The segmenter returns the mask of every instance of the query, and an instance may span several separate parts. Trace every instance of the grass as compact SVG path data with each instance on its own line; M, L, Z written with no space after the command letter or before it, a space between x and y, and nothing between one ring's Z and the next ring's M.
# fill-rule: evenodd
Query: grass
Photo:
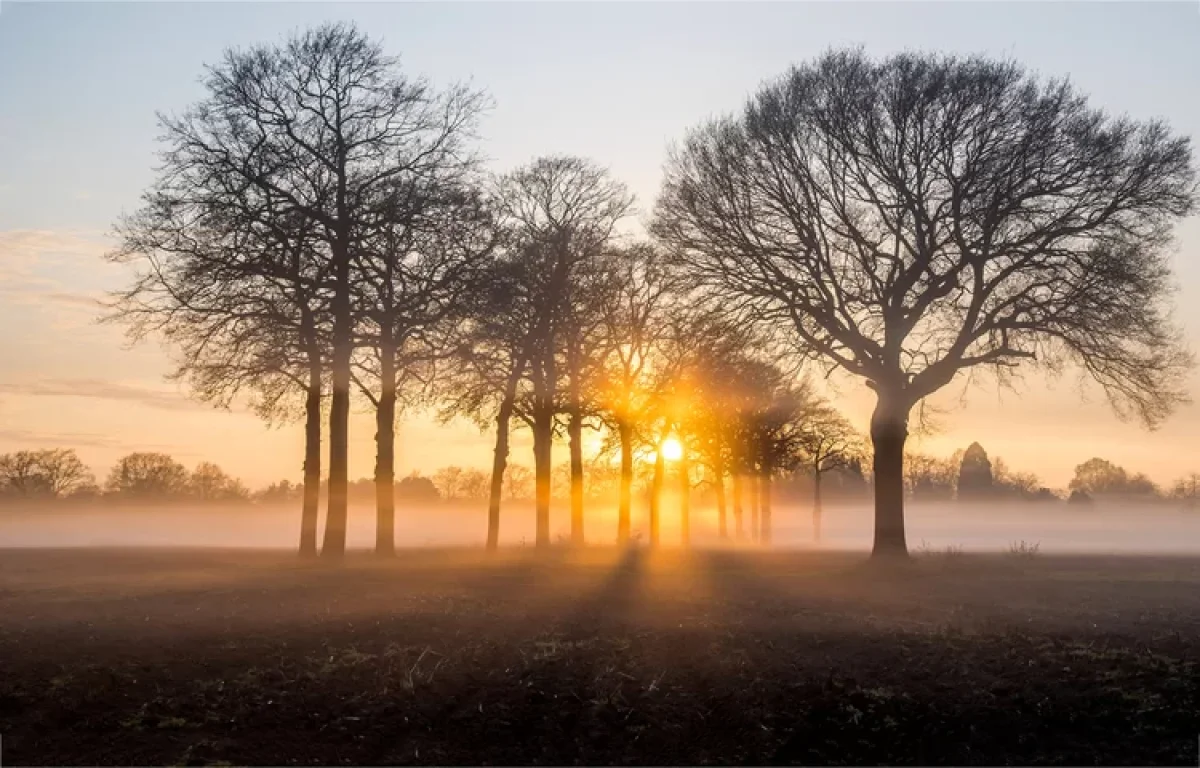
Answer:
M764 552L629 553L556 548L547 553L402 552L391 564L356 555L337 569L268 553L117 551L12 551L0 553L0 723L7 764L101 764L622 763L1193 764L1200 697L1200 562L1184 559L955 555L950 570L943 555L882 567L856 555Z

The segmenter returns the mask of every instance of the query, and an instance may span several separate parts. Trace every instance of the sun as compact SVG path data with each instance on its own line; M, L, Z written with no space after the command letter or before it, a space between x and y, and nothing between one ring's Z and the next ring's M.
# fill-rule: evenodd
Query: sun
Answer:
M661 449L664 459L670 461L677 461L683 457L683 446L677 438L673 437L668 437L662 442Z

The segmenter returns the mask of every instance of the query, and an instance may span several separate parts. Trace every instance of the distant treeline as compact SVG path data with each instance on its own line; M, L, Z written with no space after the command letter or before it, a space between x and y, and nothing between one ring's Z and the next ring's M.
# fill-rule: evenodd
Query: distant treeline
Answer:
M1143 502L1154 501L1181 501L1189 508L1195 506L1200 488L1200 473L1189 473L1164 490L1142 473L1133 473L1103 458L1092 458L1076 466L1073 478L1065 492L1044 487L1034 473L1012 471L999 456L993 462L979 443L975 441L964 451L958 451L945 459L919 454L907 454L905 460L906 491L911 498L921 500L991 501L1009 499L1036 501L1066 501L1081 504L1103 501Z
M165 453L137 452L125 456L111 469L102 486L73 449L23 450L0 455L0 501L99 501L262 503L291 502L303 497L303 484L284 479L254 490L212 462L200 462L191 470ZM1168 488L1161 488L1142 473L1133 473L1105 459L1092 458L1078 466L1066 492L1045 487L1034 473L1012 471L1002 458L991 459L978 442L943 459L913 452L905 457L906 494L916 501L1019 501L1089 503L1096 501L1153 502L1182 502L1188 509L1195 506L1200 495L1200 473L1185 475ZM452 465L441 468L428 477L415 472L396 482L396 498L408 502L487 502L491 476L481 469ZM825 499L863 502L871 498L872 482L861 461L855 460L820 473ZM620 468L602 455L590 464L584 489L589 502L616 503L620 490ZM775 486L779 499L794 502L812 499L816 478L810 468L799 467L781 476ZM504 474L503 495L514 502L534 499L534 474L530 467L511 463ZM569 500L571 481L569 462L557 465L551 477L554 499ZM349 499L368 503L376 497L376 480L363 478L349 483ZM634 488L639 495L648 496L652 489L653 473L649 464L634 469ZM701 504L714 501L715 491L711 480L698 473L693 486ZM321 496L327 493L326 483L321 484Z

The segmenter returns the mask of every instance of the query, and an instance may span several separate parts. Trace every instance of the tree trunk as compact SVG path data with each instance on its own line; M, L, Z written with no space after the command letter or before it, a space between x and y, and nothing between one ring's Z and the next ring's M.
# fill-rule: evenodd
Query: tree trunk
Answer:
M543 403L539 403L534 414L535 501L536 529L536 546L542 548L550 546L550 508L553 412Z
M873 462L875 505L875 523L873 557L907 557L907 551L905 535L903 474L904 448L907 436L907 409L899 405L896 400L881 392L872 418L870 428L874 454Z
M317 533L319 509L319 490L321 475L321 407L322 373L319 357L315 363L310 363L310 373L306 399L304 479L300 545L300 556L305 557L315 557L317 553Z
M658 546L660 541L660 509L662 489L665 469L665 462L660 444L656 453L655 466L651 486L650 507L649 511L650 543L652 547Z
M497 415L497 428L489 493L488 516L487 551L495 551L498 547L501 497L509 450L509 434L518 377L513 374L506 383L506 391Z
M718 531L720 539L724 540L728 539L727 513L726 494L724 480L724 469L722 465L718 464L714 472L715 476L714 484L715 488L718 517Z
M748 475L750 518L750 537L752 541L757 542L759 538L759 479L757 473L753 471Z
M339 236L332 253L336 271L333 303L333 352L331 364L332 384L329 437L330 449L327 512L322 558L341 559L345 552L347 517L348 455L351 370L351 360L353 349L353 321L350 297L350 256L343 237Z
M345 549L348 503L348 427L349 405L349 356L334 353L333 390L331 398L329 478L326 523L321 557L337 559L343 557Z
M394 353L389 344L382 344L381 349L381 389L376 415L376 432L377 452L375 472L377 514L376 525L376 556L392 557L395 552L395 454L394 450L395 436L395 416L397 396L394 367Z
M681 544L686 547L690 545L690 473L686 446L684 446L679 461L679 476Z
M761 476L760 511L760 528L759 541L766 546L771 543L772 489L772 476L770 471L764 471Z
M823 473L818 469L814 469L814 492L812 516L813 534L813 541L819 544L821 540L822 508L821 480Z
M582 423L581 408L577 400L572 403L568 424L570 466L571 541L574 546L584 545L584 504L582 442Z
M735 524L735 540L739 541L744 538L744 512L742 502L742 485L743 477L741 473L735 469L731 476L733 501L733 512Z
M618 431L620 442L621 457L617 540L619 545L626 545L630 538L633 466L632 425L623 420L618 423Z

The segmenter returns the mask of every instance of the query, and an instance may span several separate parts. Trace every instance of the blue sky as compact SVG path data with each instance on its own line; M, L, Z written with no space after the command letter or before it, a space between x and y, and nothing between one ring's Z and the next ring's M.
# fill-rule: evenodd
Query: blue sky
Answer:
M496 105L482 125L482 147L499 171L543 153L570 152L596 158L633 189L645 211L653 202L667 145L704 118L735 109L759 83L831 46L860 45L874 55L910 48L979 53L1014 58L1047 75L1068 75L1100 105L1138 117L1163 117L1179 132L1200 138L1200 5L1143 3L667 3L414 4L404 3L2 3L0 7L0 323L21 330L0 337L0 449L77 442L83 455L102 470L122 451L143 443L174 451L187 460L218 459L254 482L298 474L298 433L291 427L268 431L247 414L222 414L183 401L162 380L167 358L152 344L127 351L117 330L94 326L88 299L122 282L122 271L101 261L107 229L122 212L133 210L153 176L157 111L179 111L198 97L202 64L218 59L224 47L276 40L289 31L326 20L352 19L401 57L405 68L440 83L468 80L491 93ZM1191 467L1200 420L1191 407L1153 436L1113 419L1094 392L1085 402L1069 379L1050 388L1032 377L1018 395L972 389L965 410L957 411L959 387L947 401L941 431L917 447L945 454L975 438L1019 468L1038 470L1052 484L1064 485L1073 466L1097 452L1166 481ZM433 447L414 457L401 450L401 468L430 470L451 460L484 465L488 446L465 424L440 433L423 418L404 425L400 436ZM1200 223L1192 219L1179 230L1180 317L1193 340L1200 336ZM371 428L362 418L351 462L357 475L371 472ZM849 383L841 391L849 415L862 421L868 399Z

